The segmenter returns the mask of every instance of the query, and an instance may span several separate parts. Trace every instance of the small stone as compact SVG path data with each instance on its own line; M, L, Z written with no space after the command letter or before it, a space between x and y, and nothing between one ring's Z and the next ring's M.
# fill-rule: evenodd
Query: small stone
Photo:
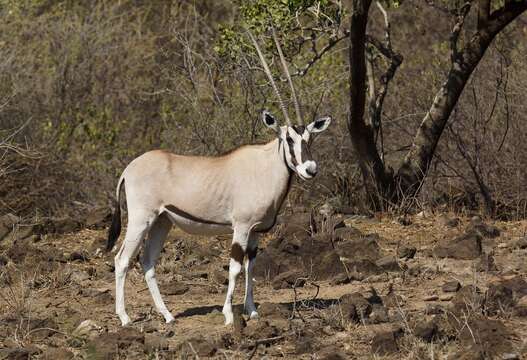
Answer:
M82 270L76 270L71 273L70 280L71 280L79 284L82 283L82 282L90 279L90 276L86 271Z
M449 301L450 301L453 299L454 295L451 293L447 293L449 294L443 294L439 296L439 300L444 302Z
M228 278L226 274L226 271L216 269L212 274L212 280L218 284L221 285L227 285L228 283Z
M467 229L467 232L474 231L478 233L483 237L488 238L495 238L499 236L500 234L500 230L496 226L487 224L484 223L481 218L477 217L479 218L474 217L471 221L471 222Z
M425 314L430 315L435 315L442 314L444 311L444 309L442 305L436 304L427 304L425 310Z
M491 272L498 271L493 255L489 254L482 254L475 266L476 267L476 271L487 272Z
M304 286L306 282L306 278L302 272L293 270L279 274L272 282L271 286L272 284L273 289L285 289L294 287L299 288Z
M505 360L519 360L520 358L520 356L518 354L514 353L506 353L502 355L502 359Z
M79 324L72 334L75 336L80 337L91 337L98 334L101 330L102 332L102 327L98 325L95 321L91 320L85 320Z
M420 212L415 215L417 219L423 219L429 216L430 215L428 211L424 210Z
M444 283L442 287L442 291L445 292L457 292L461 287L461 283L460 285L459 281L453 280L454 281L449 281Z
M388 311L384 306L376 305L375 305L369 317L369 321L373 324L377 324L389 322L389 316Z
M376 261L376 265L385 271L394 272L401 271L402 269L401 267L394 256L386 256Z
M257 321L250 321L247 325L243 330L243 334L248 337L256 339L265 338L270 338L278 335L278 329L270 324L268 321L261 319L263 320Z
M49 348L43 352L41 356L42 360L69 360L74 358L74 354L72 352L65 348Z
M527 237L523 237L515 241L514 246L516 248L522 249L526 249L527 247Z
M398 223L404 226L408 226L412 224L412 222L410 218L406 216L401 216L397 218L397 223Z
M506 243L499 243L497 246L498 248L503 249L508 247L508 244Z
M75 251L69 254L68 259L70 261L80 261L84 262L89 260L89 258L87 254L82 252Z
M362 234L359 230L354 227L350 226L346 226L344 227L336 228L334 232L334 234L336 241L347 241L361 236Z
M427 342L431 342L437 334L438 332L438 327L435 321L428 321L426 322L421 322L417 324L414 330L414 335L418 337Z
M176 350L178 355L184 354L189 356L185 356L181 358L192 358L196 357L196 353L200 357L208 358L212 356L216 353L217 349L217 344L213 343L209 337L197 335L191 338L187 339L180 343Z
M112 209L105 207L95 208L90 210L87 214L85 221L85 226L89 228L94 228L98 229L103 228L110 223L111 218L112 214Z
M382 305L383 303L382 298L380 297L374 288L370 286L368 290L363 291L361 294L370 304L375 305L373 304Z
M372 310L372 305L359 293L353 293L349 294L346 294L340 297L339 302L340 302L340 306L344 319L358 321L368 318Z
M181 282L173 281L170 282L161 286L161 293L168 295L180 295L184 294L189 290L189 286Z
M423 301L435 301L439 299L438 295L434 294L430 294L432 295L428 295L423 298Z
M349 357L342 353L339 349L334 346L336 345L332 345L322 349L316 353L316 358L322 360L340 360L349 359L347 358Z
M349 283L351 279L350 279L346 273L340 273L342 274L338 274L331 280L330 284L333 285L340 285Z
M301 336L295 343L295 354L299 355L302 354L312 353L313 351L313 344L315 340L313 336Z
M275 303L264 302L259 305L257 310L260 317L289 317L291 311L290 310L287 305L283 304Z
M491 315L495 315L500 313L505 312L513 306L513 291L509 288L502 284L498 283L499 284L491 284L487 291L485 305L487 313Z
M395 353L399 351L396 333L392 331L383 332L377 333L374 337L372 341L371 348L373 353L381 356Z
M460 221L458 217L451 218L444 214L439 217L439 223L443 226L450 228L454 228L458 226L460 223Z
M475 231L471 231L456 238L446 244L440 244L433 249L433 254L440 258L450 258L466 260L479 257L482 253L481 235Z
M415 247L411 247L403 246L399 248L398 253L398 257L402 259L410 259L414 258L415 255L417 250Z
M145 335L144 344L145 352L148 353L153 352L157 350L168 350L169 346L167 338L158 335L152 334L147 334Z
M527 317L527 295L522 297L517 301L517 302L514 309L514 314L517 316L523 317Z

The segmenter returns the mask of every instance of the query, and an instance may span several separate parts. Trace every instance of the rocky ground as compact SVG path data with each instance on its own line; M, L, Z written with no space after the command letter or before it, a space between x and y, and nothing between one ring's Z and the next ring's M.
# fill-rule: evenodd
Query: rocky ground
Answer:
M127 311L134 321L130 327L121 328L114 312L114 293L113 254L104 253L106 210L95 211L81 224L69 219L56 219L34 224L22 224L15 216L0 217L0 359L59 359L209 358L366 359L384 358L425 359L519 359L527 357L527 221L501 223L486 222L478 218L458 218L452 215L421 214L396 219L392 217L368 218L342 215L312 216L308 212L296 211L294 215L283 216L275 231L262 239L255 272L256 282L255 296L260 320L246 320L239 305L234 326L224 326L221 308L224 300L230 239L195 237L172 230L157 268L157 275L164 298L177 321L167 326L156 312L138 263L130 270L127 280ZM235 297L236 305L243 301L241 278Z

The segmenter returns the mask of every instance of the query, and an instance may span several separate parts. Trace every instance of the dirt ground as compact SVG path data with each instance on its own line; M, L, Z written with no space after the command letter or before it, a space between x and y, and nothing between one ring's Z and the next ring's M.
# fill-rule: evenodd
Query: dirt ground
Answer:
M103 252L107 230L83 230L71 233L6 237L0 241L0 359L40 358L45 359L223 358L228 359L266 358L309 359L518 359L527 358L527 222L490 222L444 214L420 214L400 219L391 217L373 218L338 215L316 222L298 214L285 218L276 230L262 238L257 262L255 292L260 320L250 320L242 313L244 274L239 278L234 300L237 315L233 326L225 326L221 310L226 290L230 238L195 237L173 230L170 234L156 272L162 295L177 320L167 325L155 310L139 264L135 263L128 273L126 289L127 310L134 323L122 329L114 310L114 290L113 255Z

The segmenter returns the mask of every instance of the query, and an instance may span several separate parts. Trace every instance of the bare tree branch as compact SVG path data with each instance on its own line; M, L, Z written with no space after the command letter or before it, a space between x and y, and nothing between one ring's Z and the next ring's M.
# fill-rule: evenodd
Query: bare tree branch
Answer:
M471 6L471 2L467 2L459 9L457 16L457 20L454 26L450 36L450 52L451 60L452 64L456 63L459 58L458 45L458 41L461 30L462 30L465 19L470 10Z

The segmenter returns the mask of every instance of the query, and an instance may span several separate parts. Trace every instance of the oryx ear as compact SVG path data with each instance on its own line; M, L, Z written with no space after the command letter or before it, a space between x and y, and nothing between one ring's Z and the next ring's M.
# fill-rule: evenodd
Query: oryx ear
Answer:
M277 133L279 132L279 130L277 122L275 118L269 111L265 110L262 113L262 120L265 126L272 129L273 130Z
M326 116L318 119L307 125L307 130L311 133L316 133L321 132L327 129L327 128L331 122L331 118L330 116Z

